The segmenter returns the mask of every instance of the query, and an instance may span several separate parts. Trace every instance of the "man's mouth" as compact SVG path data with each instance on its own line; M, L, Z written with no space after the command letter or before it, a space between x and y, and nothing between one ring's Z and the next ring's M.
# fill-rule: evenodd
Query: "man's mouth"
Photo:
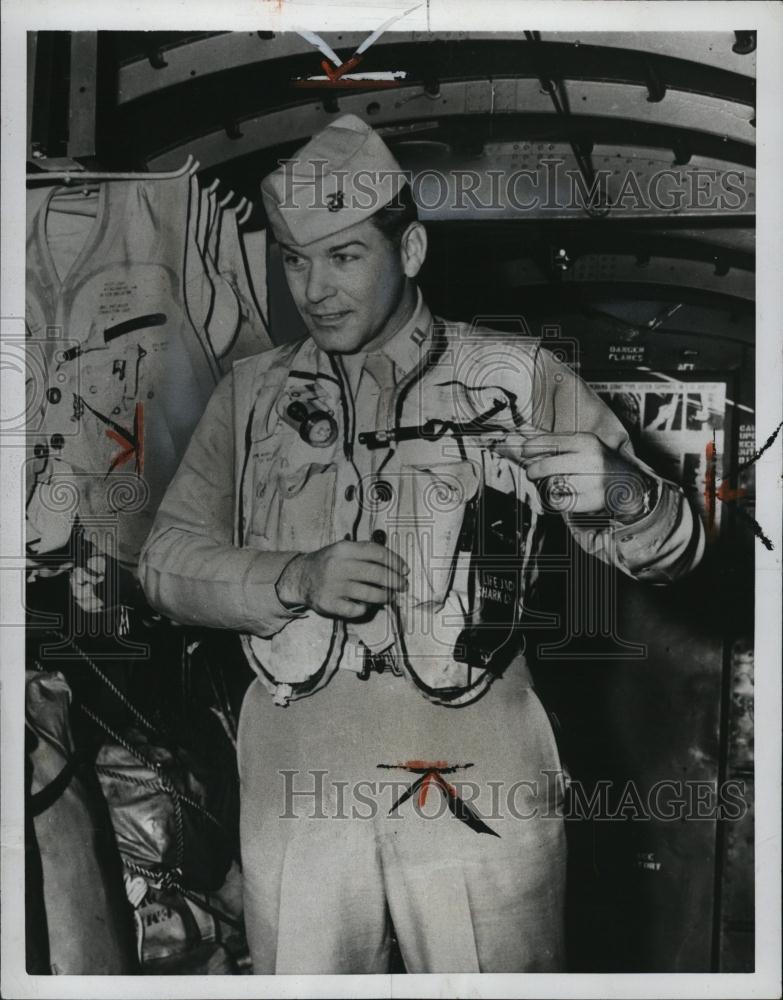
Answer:
M351 311L336 311L332 312L315 313L311 312L310 316L316 325L321 326L335 326L340 324L349 313Z

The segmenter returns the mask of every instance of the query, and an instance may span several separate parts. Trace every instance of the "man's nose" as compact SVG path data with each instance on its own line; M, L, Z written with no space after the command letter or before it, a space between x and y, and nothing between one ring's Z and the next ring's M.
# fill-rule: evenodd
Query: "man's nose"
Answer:
M329 278L325 268L317 263L313 263L309 271L306 289L306 295L308 302L313 303L319 302L335 294L335 289Z

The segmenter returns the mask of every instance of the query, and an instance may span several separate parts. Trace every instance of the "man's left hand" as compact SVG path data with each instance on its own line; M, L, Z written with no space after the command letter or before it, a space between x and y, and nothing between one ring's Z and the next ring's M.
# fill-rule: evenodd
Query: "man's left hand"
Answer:
M609 448L593 433L579 432L574 433L543 433L531 435L509 435L494 448L497 453L518 463L524 468L527 476L537 487L549 509L565 513L592 514L606 514L622 523L631 523L645 513L645 496L649 488L650 478L618 452Z

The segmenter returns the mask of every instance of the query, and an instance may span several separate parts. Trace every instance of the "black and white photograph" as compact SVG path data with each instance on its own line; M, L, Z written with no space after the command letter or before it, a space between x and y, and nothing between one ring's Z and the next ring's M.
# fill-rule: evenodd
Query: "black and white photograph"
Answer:
M534 997L780 997L781 343L781 5L773 3L455 3L397 0L363 4L268 0L106 7L9 0L3 17L2 510L2 996L15 997Z

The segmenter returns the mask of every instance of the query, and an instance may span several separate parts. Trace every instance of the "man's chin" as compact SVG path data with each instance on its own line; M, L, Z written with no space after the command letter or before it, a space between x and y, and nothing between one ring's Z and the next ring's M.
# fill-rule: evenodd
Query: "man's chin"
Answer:
M318 347L323 350L333 353L347 354L354 353L360 349L362 344L361 335L338 328L328 329L321 327L309 327L309 334Z

